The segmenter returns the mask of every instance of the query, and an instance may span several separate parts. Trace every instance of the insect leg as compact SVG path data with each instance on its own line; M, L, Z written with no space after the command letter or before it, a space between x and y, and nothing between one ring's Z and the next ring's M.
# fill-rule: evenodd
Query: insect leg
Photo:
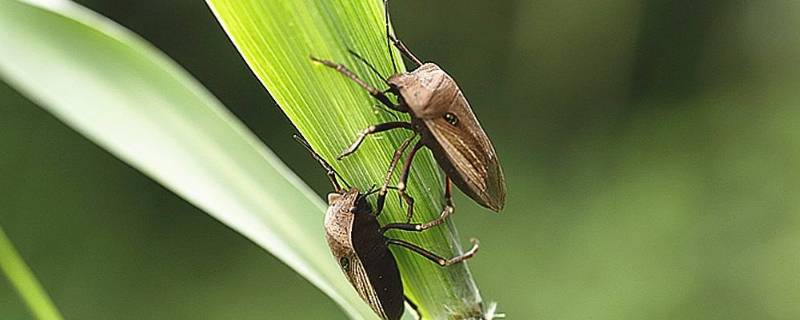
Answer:
M364 89L368 91L370 95L371 95L389 108L396 111L405 112L400 108L393 103L391 101L385 94L386 93L380 91L373 87L357 76L343 65L326 60L316 58L312 56L311 59L316 62L320 63L337 71L355 82Z
M417 67L421 66L422 64L421 60L416 57L401 40L392 35L389 35L390 41L392 41L395 46L404 56L413 62L417 65Z
M412 138L416 137L416 134L408 139L402 146L402 150L398 149L393 158L392 163L387 171L384 182L384 184L381 189L381 193L384 198L389 188L397 190L399 195L403 201L405 201L408 207L406 223L410 223L413 213L414 199L405 192L408 176L408 174L411 161L416 153L423 145L421 141L418 141L412 149L407 157L402 170L400 181L396 187L390 187L389 184L391 177L402 153Z
M413 205L414 200L406 193L407 183L409 176L412 162L416 154L424 145L422 141L418 141L409 153L404 163L403 168L401 172L401 177L397 186L397 190L399 194L406 202L408 206L407 212L406 223L410 223L412 219L413 215Z
M338 161L349 155L355 152L364 140L368 135L385 131L400 128L408 129L409 130L413 130L411 123L407 122L389 122L371 126L365 129L360 133L355 142L341 153L337 158Z
M389 84L387 79L378 72L378 70L364 58L352 49L348 49L348 52L356 58L363 63L368 66L369 69L385 83L388 85Z
M378 197L377 196L375 215L376 217L380 215L384 207L386 197L389 183L392 175L403 153L408 147L413 139L417 136L415 132L414 134L403 141L400 146L396 149L389 166L385 178L384 183L381 188Z
M479 248L479 243L477 239L471 239L473 246L470 250L458 256L448 259L446 259L433 253L414 244L409 242L398 239L393 239L387 238L387 244L392 244L400 246L413 251L418 254L434 262L443 267L458 263L473 257L477 252Z
M454 213L454 207L452 199L452 182L450 178L446 177L444 197L445 199L445 205L442 213L438 219L429 222L423 225L424 228L429 228L443 223L445 218L450 214Z
M419 224L408 223L390 223L381 227L381 232L384 233L389 230L394 229L419 232L439 225L445 222L447 217L448 217L455 211L452 203L451 188L451 180L446 177L445 191L445 195L444 195L446 203L440 214L440 216L435 219L428 222Z

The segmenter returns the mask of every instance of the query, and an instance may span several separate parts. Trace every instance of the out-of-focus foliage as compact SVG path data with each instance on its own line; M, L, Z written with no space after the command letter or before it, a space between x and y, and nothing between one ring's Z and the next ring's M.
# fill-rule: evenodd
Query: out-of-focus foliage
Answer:
M328 246L318 227L318 221L326 207L313 191L304 184L267 148L195 80L156 49L117 24L79 5L63 0L42 3L15 0L0 2L0 42L7 46L0 54L0 78L85 137L271 253L324 292L354 318L374 319L374 314L353 289L330 256ZM32 291L18 290L34 311L46 295L23 294ZM9 279L14 280L17 288L31 288L33 283L7 271Z
M0 226L0 271L3 275L13 287L22 301L26 304L31 313L38 319L47 320L59 320L63 319L51 300L29 268L23 260Z
M612 1L571 3L563 1L462 1L458 3L410 0L391 2L396 31L417 54L442 65L457 79L496 146L509 180L509 202L503 214L489 214L459 194L455 219L462 233L482 239L482 251L470 264L485 299L497 300L510 319L677 319L794 319L800 317L800 247L799 199L800 124L800 36L800 3L792 1ZM275 259L104 152L4 86L0 90L0 221L66 318L169 319L226 318L344 319L344 315L322 294ZM143 35L190 70L321 194L329 187L316 166L290 139L291 126L243 64L202 1L133 1L79 1ZM0 281L0 318L22 319L28 315L7 283Z

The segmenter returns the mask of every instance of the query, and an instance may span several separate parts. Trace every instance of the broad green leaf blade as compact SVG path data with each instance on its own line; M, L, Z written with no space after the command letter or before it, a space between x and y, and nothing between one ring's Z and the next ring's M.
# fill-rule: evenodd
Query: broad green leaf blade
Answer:
M409 132L388 132L368 138L357 153L341 161L335 161L335 156L350 144L359 132L370 125L395 120L392 114L376 107L377 101L352 81L331 69L310 60L311 56L343 63L375 87L385 88L385 84L364 65L348 54L347 49L354 50L370 62L386 77L393 72L385 38L383 6L381 0L206 0L248 64L298 129L321 154L353 185L364 191L374 184L382 184L392 154ZM402 272L406 294L420 307L423 317L429 319L466 318L481 314L481 297L465 263L442 268L406 250L393 248ZM443 201L443 181L430 153L425 149L415 158L408 191L415 199L415 222L429 221L439 216ZM405 239L447 257L459 254L462 250L455 226L450 222L444 226L431 229L422 233L390 232L389 236ZM390 194L387 207L381 217L382 223L404 221L405 212L396 196Z
M361 301L333 262L322 234L323 203L211 95L184 71L155 49L128 31L108 20L68 1L22 1L0 0L0 77L63 121L112 153L271 252L335 300L354 318L374 318L372 312Z
M0 226L0 268L19 294L22 299L28 306L37 319L50 320L59 320L63 318L30 269L14 247L2 228Z

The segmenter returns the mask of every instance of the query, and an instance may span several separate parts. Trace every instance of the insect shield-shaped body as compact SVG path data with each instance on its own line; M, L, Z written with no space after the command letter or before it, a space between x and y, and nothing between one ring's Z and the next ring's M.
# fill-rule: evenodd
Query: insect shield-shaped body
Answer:
M443 258L411 243L402 240L388 238L383 234L388 230L395 229L411 231L418 231L426 229L420 225L404 223L388 224L382 227L377 220L380 211L374 213L366 197L374 192L361 193L357 188L350 187L346 190L339 185L339 176L301 137L295 136L296 140L301 143L324 168L335 190L328 195L328 207L325 217L325 236L334 257L349 281L361 297L382 319L391 320L400 319L403 313L403 302L408 300L404 297L403 284L395 258L387 245L396 245L413 251L441 266L446 266L461 262L474 256L478 249L478 241L473 239L473 247L465 253L450 259Z
M328 198L329 206L325 216L325 236L332 253L342 270L361 298L383 319L398 319L402 316L404 297L401 277L394 257L390 251L380 230L380 226L375 217L365 196L353 188L343 193L329 193Z
M501 211L505 203L506 190L504 177L493 146L474 115L469 104L453 79L437 65L432 63L423 63L412 54L403 43L389 34L388 9L386 15L387 41L391 41L407 58L417 64L417 68L411 72L397 73L395 68L395 74L383 81L390 87L385 91L379 91L357 76L343 65L333 62L312 57L312 59L334 69L353 80L384 105L393 110L411 114L411 122L391 122L374 125L362 131L354 143L339 156L340 159L356 151L367 135L399 128L412 130L422 137L411 150L405 161L397 189L400 194L404 195L411 163L417 151L424 146L431 150L440 167L444 170L448 178L447 191L451 180L467 195L481 205L497 212ZM355 52L350 53L369 66L371 70L383 79L377 70ZM398 103L394 104L386 95L386 91L398 96ZM393 165L405 150L399 147L393 160ZM410 209L413 203L410 197L404 196ZM447 198L448 208L452 203ZM386 194L385 187L380 193ZM387 181L392 172L387 173Z
M477 120L464 96L453 79L438 66L432 63L426 63L411 72L394 75L388 79L392 91L399 93L400 102L399 106L407 109L412 116L411 121L414 130L421 135L421 143L429 148L440 166L457 187L478 203L495 211L499 211L503 208L506 194L504 177L493 146Z

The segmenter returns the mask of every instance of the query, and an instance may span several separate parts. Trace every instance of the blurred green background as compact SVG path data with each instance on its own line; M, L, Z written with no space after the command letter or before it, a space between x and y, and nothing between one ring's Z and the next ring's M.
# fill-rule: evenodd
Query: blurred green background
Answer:
M800 1L557 1L447 1L396 0L391 4L396 33L420 56L438 63L458 80L500 155L510 187L505 212L493 215L458 193L456 219L463 237L480 237L483 249L470 265L486 300L497 302L510 319L800 319L800 129ZM0 82L0 223L68 319L345 319L343 313L318 290L261 249L86 140ZM190 71L321 195L330 189L326 178L290 137L293 128L242 61L203 1L102 1L78 1L142 35ZM30 314L5 279L0 280L0 319L30 319Z

